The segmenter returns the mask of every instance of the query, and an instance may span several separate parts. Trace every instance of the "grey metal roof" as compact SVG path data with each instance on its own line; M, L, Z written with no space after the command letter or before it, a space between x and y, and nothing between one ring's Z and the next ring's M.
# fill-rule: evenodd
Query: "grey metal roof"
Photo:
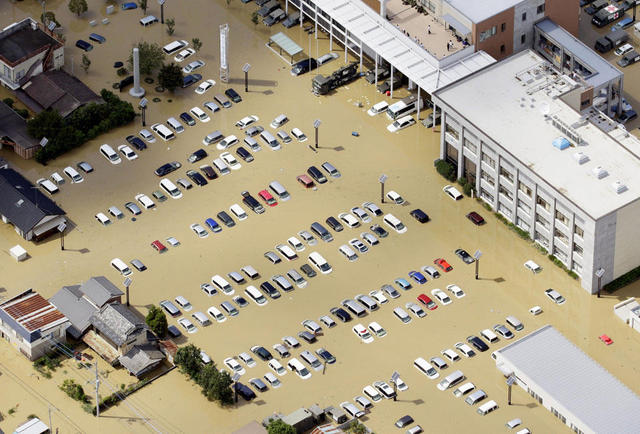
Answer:
M0 214L6 216L11 222L25 233L29 232L35 226L46 216L53 215L65 215L66 213L51 200L47 197L28 180L13 169L8 168L4 169L0 169Z
M551 20L547 18L535 24L538 29L545 34L546 37L554 41L561 46L574 57L582 62L595 73L586 79L586 82L595 87L596 89L609 82L614 79L621 77L624 74L601 56L570 33L555 23Z
M302 48L282 32L280 32L271 36L270 40L275 43L281 48L286 51L288 55L292 57L296 54L302 52Z
M27 134L26 120L20 116L12 109L3 102L0 102L0 137L7 136L21 148L27 149L39 146L39 142Z
M116 303L117 304L109 304L105 306L99 311L94 313L90 319L91 324L102 334L108 338L118 346L125 344L128 339L133 335L145 330L145 325L139 318L124 305Z
M95 276L97 277L92 277L81 285L80 289L88 299L92 302L100 309L109 299L125 294L104 276Z
M592 431L600 433L637 433L640 428L640 401L639 397L551 326L547 325L497 351L509 363L517 369L516 376L522 373Z
M98 310L93 305L83 298L83 294L80 289L80 285L74 285L70 286L65 286L61 289L48 300L52 304L69 319L71 326L67 329L67 333L77 339L81 337L90 325L90 317Z
M164 354L153 345L136 345L124 355L120 356L118 360L129 372L137 377L152 369L164 359Z
M444 0L449 4L472 21L477 24L524 1L522 0L485 0L481 1L475 0Z

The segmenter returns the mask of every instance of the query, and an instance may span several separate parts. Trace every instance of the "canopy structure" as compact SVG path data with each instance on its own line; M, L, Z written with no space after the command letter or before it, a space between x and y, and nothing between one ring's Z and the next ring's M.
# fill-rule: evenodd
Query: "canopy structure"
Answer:
M278 46L280 50L279 54L282 58L282 49L289 55L291 60L290 63L293 64L293 57L298 53L302 52L302 48L298 45L291 39L281 32L271 36L269 41L267 45L271 50L275 52L272 46L273 43Z

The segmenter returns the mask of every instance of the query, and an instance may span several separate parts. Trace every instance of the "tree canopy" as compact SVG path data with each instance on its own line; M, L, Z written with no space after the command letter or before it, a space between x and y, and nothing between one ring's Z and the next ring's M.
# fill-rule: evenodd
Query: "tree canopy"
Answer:
M168 326L167 321L166 315L162 309L156 306L152 306L149 311L145 319L145 322L158 337L162 338L166 335Z
M163 65L164 57L164 53L161 47L156 43L151 43L144 41L137 44L136 46L139 50L139 59L140 73L146 75L151 75L154 71L158 69ZM133 56L131 52L129 56L128 61L129 70L133 70Z
M159 84L170 91L173 91L177 88L182 86L183 82L183 74L181 69L178 65L173 62L169 63L162 66L158 75Z

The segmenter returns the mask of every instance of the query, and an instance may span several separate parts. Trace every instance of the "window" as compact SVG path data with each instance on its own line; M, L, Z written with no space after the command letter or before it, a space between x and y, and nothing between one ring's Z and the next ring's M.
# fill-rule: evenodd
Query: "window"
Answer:
M555 218L566 226L569 227L569 220L563 213L558 210L556 210L555 213Z
M499 193L500 193L507 197L508 199L513 200L513 194L502 185L500 185L499 188Z
M569 243L568 237L563 233L556 228L554 230L554 237L555 237L561 241L566 245L570 244Z
M531 214L531 209L529 205L525 203L521 200L518 200L517 203L518 208L528 214Z
M504 167L500 167L500 172L499 170L500 175L504 177L509 181L512 183L513 183L514 179L513 174L505 169Z
M505 46L503 43L500 47L500 53L504 53L505 51Z
M492 204L494 201L494 197L484 189L482 188L480 189L481 197L484 199L488 202Z
M459 133L457 129L455 129L453 125L450 124L452 123L447 122L445 129L446 129L446 132L453 136L456 140L459 140Z
M577 244L575 242L573 245L573 252L574 252L580 256L584 255L583 254L583 248Z
M571 270L574 271L576 274L581 275L582 271L582 265L578 263L575 261L573 261Z
M495 181L493 177L483 170L481 170L481 179L483 179L493 187L495 187Z
M522 21L526 21L527 16L526 12L524 13L522 13Z
M520 228L528 232L530 229L529 224L524 220L519 217L517 217L516 225Z
M484 31L480 32L479 39L480 43L481 42L493 36L497 33L497 29L496 26L494 26Z
M526 41L526 34L522 34L521 37L521 44L524 44Z
M544 3L540 5L537 8L537 13L538 15L544 13L545 9L545 5Z
M507 31L506 30L506 23L502 23L501 26L501 32Z
M582 228L577 225L574 225L574 234L581 238L584 238L584 232Z
M550 227L550 225L548 221L538 214L536 214L536 216L535 221L547 229L551 228Z
M548 212L550 212L550 204L543 199L539 196L536 199L536 203L542 207Z
M512 218L512 213L510 207L507 206L501 203L499 203L498 210L500 212L506 217L510 219Z
M488 165L493 169L495 170L495 160L485 153L483 153L481 159L484 162Z
M518 189L522 192L529 197L532 197L532 191L530 187L520 181L518 183Z
M477 152L477 147L474 143L470 142L466 137L464 140L464 144L463 146L468 149L473 153L476 154Z
M554 246L552 254L558 259L562 261L563 263L567 263L568 262L567 255L556 247L557 246Z

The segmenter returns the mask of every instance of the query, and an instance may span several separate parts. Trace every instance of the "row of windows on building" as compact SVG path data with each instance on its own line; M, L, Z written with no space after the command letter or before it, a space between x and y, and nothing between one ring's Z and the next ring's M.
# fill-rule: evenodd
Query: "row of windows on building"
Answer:
M494 36L498 33L497 30L497 26L493 26L479 33L479 42L482 42ZM542 4L537 7L536 12L536 19L540 15L544 13L546 5ZM520 43L525 45L526 39L526 35L524 32L520 37ZM501 32L505 32L507 28L506 22L500 25ZM522 23L523 22L527 21L527 13L523 12L521 16ZM500 46L500 52L503 53L506 51L505 45L504 44Z

